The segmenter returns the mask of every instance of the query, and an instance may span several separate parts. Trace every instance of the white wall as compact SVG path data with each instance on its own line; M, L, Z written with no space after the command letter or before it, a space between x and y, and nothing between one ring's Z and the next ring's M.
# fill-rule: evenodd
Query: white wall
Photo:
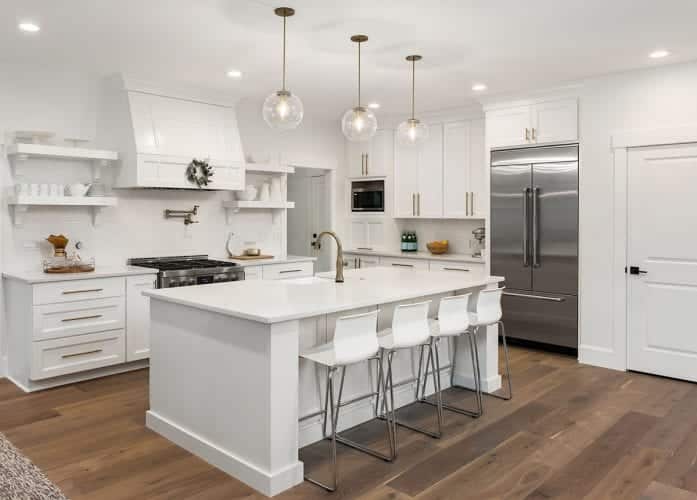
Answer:
M653 129L697 122L697 62L631 72L586 80L580 89L580 237L580 358L597 359L604 353L607 366L623 367L625 362L620 353L613 352L614 339L625 332L613 332L612 288L613 260L612 248L613 234L612 218L613 208L613 157L609 142L613 133L624 130Z
M91 227L89 211L79 208L31 208L23 226L13 226L4 194L18 180L25 182L89 182L91 177L89 168L80 163L30 159L19 171L21 179L16 179L3 150L0 159L0 188L3 194L2 212L0 216L0 270L10 268L39 269L43 258L51 253L51 247L44 239L50 234L64 233L73 243L79 240L85 243L81 255L95 256L98 264L124 264L127 258L134 257L205 253L218 258L225 256L225 240L230 231L235 232L234 247L241 249L245 241L256 241L265 252L279 254L282 248L280 228L271 226L271 211L242 211L232 217L231 224L227 226L222 201L231 197L230 193L170 190L118 190L119 206L104 210L101 226ZM59 140L68 137L92 139L95 134L95 113L100 79L95 75L55 69L3 64L0 68L0 128L2 143L7 143L7 133L19 130L44 130L54 132ZM336 169L343 156L341 135L334 123L313 122L309 115L299 130L283 135L271 131L261 118L261 104L241 101L237 110L244 150L259 155L281 155L296 162L318 163ZM200 223L185 227L181 220L164 220L164 208L187 209L200 204ZM0 323L0 361L5 350ZM109 184L108 171L104 177Z

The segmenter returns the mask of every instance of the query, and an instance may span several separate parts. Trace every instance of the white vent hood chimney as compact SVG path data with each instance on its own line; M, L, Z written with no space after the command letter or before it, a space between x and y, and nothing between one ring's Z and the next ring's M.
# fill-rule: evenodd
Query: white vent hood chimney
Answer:
M120 159L114 186L118 188L166 188L199 189L197 184L187 179L187 168L193 159L208 161L214 169L210 184L202 189L219 190L244 190L245 179L244 158L233 103L208 97L195 92L167 90L117 75L106 80L97 119L97 141L101 146L118 151Z

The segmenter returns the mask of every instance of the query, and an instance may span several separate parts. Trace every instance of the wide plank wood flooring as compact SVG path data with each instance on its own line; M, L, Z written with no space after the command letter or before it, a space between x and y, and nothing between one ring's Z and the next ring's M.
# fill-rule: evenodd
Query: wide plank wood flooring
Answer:
M391 465L344 447L339 447L340 489L331 495L306 482L275 498L285 499L325 498L375 500L442 499L597 499L697 500L697 385L635 373L624 373L581 365L570 357L513 347L511 361L515 398L509 402L486 397L486 414L477 420L445 411L444 439L436 440L399 428L399 458ZM148 400L148 371L143 370L26 395L5 379L0 379L0 431L30 458L72 499L257 499L263 496L145 428L144 423ZM327 443L318 443L300 451L307 470L320 476L327 473ZM383 423L370 422L349 431L352 438L378 447L383 446ZM400 418L425 426L433 424L433 409L417 403L400 411ZM465 405L473 403L470 395L450 389L445 399Z

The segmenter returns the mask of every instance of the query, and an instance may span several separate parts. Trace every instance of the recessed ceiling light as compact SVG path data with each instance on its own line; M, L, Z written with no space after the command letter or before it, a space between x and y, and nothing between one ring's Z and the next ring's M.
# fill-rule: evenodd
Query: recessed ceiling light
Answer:
M26 32L30 32L32 33L40 31L40 27L36 24L29 22L23 22L18 25L19 29Z
M655 59L663 58L671 54L670 53L670 52L664 49L659 49L651 52L649 55L650 58Z
M373 109L378 109L380 108L380 104L376 102L372 102L368 104L368 108Z
M239 70L230 70L227 72L227 76L231 78L241 78L242 76L242 72Z
M475 91L479 92L484 91L488 88L487 87L485 84L481 83L476 83L472 86L472 90Z

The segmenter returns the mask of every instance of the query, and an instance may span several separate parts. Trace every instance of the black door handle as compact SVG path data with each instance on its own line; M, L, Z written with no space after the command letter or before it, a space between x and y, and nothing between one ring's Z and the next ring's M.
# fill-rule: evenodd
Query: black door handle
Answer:
M647 274L647 271L643 270L642 270L637 266L630 266L629 269L629 273L633 275L646 274Z

